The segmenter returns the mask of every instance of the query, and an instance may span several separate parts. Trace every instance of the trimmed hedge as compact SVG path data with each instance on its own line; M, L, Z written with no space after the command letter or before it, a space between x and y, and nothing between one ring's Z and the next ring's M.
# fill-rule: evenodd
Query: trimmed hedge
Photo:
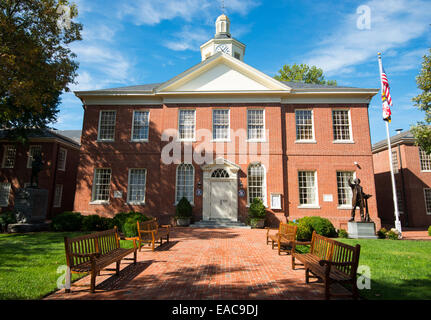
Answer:
M123 226L124 231L123 232L126 237L134 237L138 236L137 225L137 221L144 222L150 220L150 218L140 213L136 212L135 212L131 214L130 213L130 217L128 217Z
M184 198L181 198L176 207L176 212L175 217L178 218L191 218L193 209L190 203L187 198L183 197Z
M52 221L51 228L56 231L80 231L82 227L83 216L80 213L76 212L68 212L66 211L54 217Z
M297 240L302 241L311 241L313 231L316 231L317 234L327 237L337 237L338 235L332 223L328 219L316 216L312 216L310 217L304 217L289 223L294 224L298 226L297 235Z

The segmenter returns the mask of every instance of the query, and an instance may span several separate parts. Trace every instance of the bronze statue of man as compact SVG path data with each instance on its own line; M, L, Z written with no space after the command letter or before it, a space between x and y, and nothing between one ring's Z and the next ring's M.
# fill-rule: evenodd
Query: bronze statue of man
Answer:
M33 187L33 180L35 180L35 184L37 188L38 186L38 176L43 167L43 163L41 154L36 154L33 159L32 164L32 170L30 186Z
M351 218L348 222L353 222L355 219L355 213L356 207L359 207L361 219L362 222L369 222L371 221L369 215L367 199L371 197L371 195L365 194L363 190L362 186L360 186L360 180L361 179L355 178L352 184L351 179L348 180L348 183L352 190L352 205ZM364 217L364 208L366 208L366 214Z

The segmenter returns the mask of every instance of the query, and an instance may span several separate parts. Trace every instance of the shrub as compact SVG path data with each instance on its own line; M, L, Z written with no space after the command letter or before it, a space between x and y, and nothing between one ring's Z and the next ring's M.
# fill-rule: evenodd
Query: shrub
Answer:
M396 229L392 228L389 232L386 233L386 237L391 240L398 240L399 238L399 233Z
M126 237L134 237L138 236L137 227L137 221L144 222L150 220L150 218L140 213L135 212L131 213L129 217L128 217L123 226L124 231L123 232Z
M297 240L302 241L311 241L313 231L316 231L317 234L327 237L337 237L338 235L332 223L328 219L315 216L310 217L305 217L289 222L289 224L298 226L297 233Z
M338 237L341 238L348 238L348 234L346 230L342 229L341 228L338 232Z
M248 214L250 219L252 220L255 219L265 219L266 217L266 210L264 205L261 199L257 198L254 198L248 210Z
M82 221L82 231L98 231L102 230L102 220L100 216L98 215L87 215L89 216L84 216L84 217Z
M7 211L5 212L0 214L0 225L2 230L6 231L9 224L13 224L17 222L15 212L11 211Z
M51 228L56 231L80 231L82 226L83 217L80 213L76 212L70 212L66 211L54 217L52 220Z
M386 239L387 232L388 232L385 228L381 228L377 233L378 238L381 239Z
M300 241L310 241L312 237L312 234L313 230L310 224L298 222L297 235L297 240Z
M124 232L124 224L129 216L135 212L132 211L130 212L121 212L116 214L113 219L113 225L117 227L120 232Z
M428 235L431 236L431 226L429 226L428 231Z
M192 217L192 211L193 209L191 205L188 200L184 197L182 198L181 198L176 207L176 212L175 217L178 218L188 218Z
M115 225L114 224L114 219L105 217L101 217L101 230L108 230L113 229Z

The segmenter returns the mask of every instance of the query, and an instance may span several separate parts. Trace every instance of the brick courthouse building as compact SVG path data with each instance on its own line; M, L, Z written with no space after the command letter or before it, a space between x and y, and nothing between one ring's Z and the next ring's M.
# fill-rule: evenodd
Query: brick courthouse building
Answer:
M350 213L351 192L346 182L349 177L360 177L365 192L375 195L375 191L368 111L369 102L378 90L287 82L280 82L244 63L245 45L231 37L229 30L230 20L224 14L216 20L216 36L201 46L202 62L166 82L102 90L74 92L82 100L85 112L83 125L81 154L74 210L86 214L98 214L108 216L121 211L134 210L156 216L162 221L169 221L175 213L175 203L185 195L193 205L195 221L221 218L245 222L249 201L256 197L262 198L270 214L267 223L277 225L278 221L290 220L312 215L327 217L338 227L346 228ZM380 226L375 197L371 197L369 204L371 218Z

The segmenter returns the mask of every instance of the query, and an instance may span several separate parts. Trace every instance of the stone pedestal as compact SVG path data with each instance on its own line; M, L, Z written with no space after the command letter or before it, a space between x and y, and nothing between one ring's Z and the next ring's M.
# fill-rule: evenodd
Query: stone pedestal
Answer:
M47 230L49 225L45 223L47 214L48 204L48 198L49 194L48 190L32 188L19 189L15 196L15 204L14 209L17 216L17 224L12 224L8 226L8 232L31 232Z
M376 232L375 223L373 222L348 222L348 236L349 238L358 239L377 239Z

